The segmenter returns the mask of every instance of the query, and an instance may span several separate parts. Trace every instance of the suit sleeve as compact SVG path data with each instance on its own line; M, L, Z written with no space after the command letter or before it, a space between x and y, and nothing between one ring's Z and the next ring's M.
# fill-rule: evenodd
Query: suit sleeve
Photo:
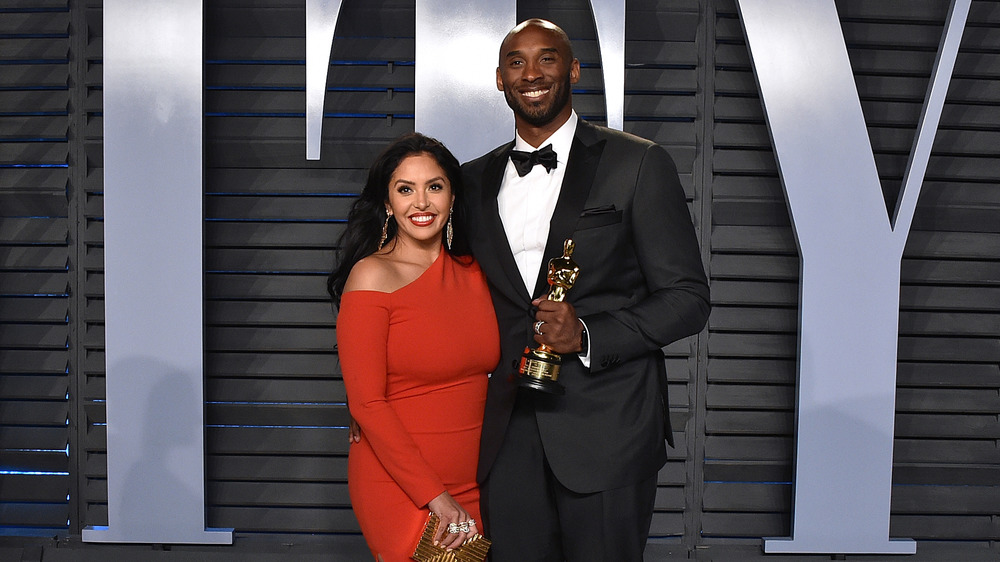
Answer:
M362 430L362 440L367 440L377 457L392 477L417 506L421 507L446 490L442 481L426 460L386 398L387 376L387 346L389 327L389 294L366 291L352 291L343 295L337 323L338 352L347 393L350 412Z
M709 288L694 229L675 165L666 150L655 144L647 147L638 170L631 208L632 242L648 292L643 299L623 309L606 311L585 317L591 343L591 372L596 372L652 351L700 331L707 321L710 310Z

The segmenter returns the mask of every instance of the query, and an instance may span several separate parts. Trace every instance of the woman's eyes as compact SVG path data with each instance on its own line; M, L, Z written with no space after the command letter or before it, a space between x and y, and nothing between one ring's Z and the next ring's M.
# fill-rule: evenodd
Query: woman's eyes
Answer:
M415 191L414 187L409 185L399 185L396 189L397 193L404 194L414 193ZM430 191L441 191L445 189L445 184L440 182L428 185L427 190Z

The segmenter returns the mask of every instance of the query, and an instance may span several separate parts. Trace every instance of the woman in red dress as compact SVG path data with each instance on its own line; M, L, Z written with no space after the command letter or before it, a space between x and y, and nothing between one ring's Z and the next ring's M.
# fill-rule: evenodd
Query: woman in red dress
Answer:
M499 362L499 334L484 275L469 254L463 233L454 229L462 213L460 165L453 155L437 140L415 133L406 135L389 146L373 163L363 192L349 214L347 229L341 238L339 265L329 278L329 291L340 309L337 326L338 349L351 415L360 427L360 439L353 439L349 455L348 481L352 505L374 559L386 562L409 560L431 511L441 518L435 540L448 549L457 548L468 538L483 532L475 477L488 374Z

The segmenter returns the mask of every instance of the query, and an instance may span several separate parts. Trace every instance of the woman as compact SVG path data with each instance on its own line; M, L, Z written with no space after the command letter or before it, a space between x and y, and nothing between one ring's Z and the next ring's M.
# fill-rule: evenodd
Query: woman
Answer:
M352 439L349 461L349 490L356 517L376 561L409 560L431 511L441 517L435 540L446 549L458 548L467 538L483 533L475 477L488 371L499 362L499 333L485 279L468 252L463 232L455 228L461 213L461 175L458 161L440 142L414 132L395 141L373 163L363 192L353 207L340 242L340 263L329 279L328 289L340 309L337 328L338 348L351 414L361 428L362 439Z

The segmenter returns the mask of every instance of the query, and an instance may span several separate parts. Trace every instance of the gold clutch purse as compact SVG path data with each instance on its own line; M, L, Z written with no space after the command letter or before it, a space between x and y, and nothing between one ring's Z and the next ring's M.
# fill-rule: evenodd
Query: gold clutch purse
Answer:
M440 521L438 515L431 512L411 558L419 562L484 562L491 544L489 540L482 536L477 534L470 538L462 545L449 552L442 547L433 545L434 536Z

